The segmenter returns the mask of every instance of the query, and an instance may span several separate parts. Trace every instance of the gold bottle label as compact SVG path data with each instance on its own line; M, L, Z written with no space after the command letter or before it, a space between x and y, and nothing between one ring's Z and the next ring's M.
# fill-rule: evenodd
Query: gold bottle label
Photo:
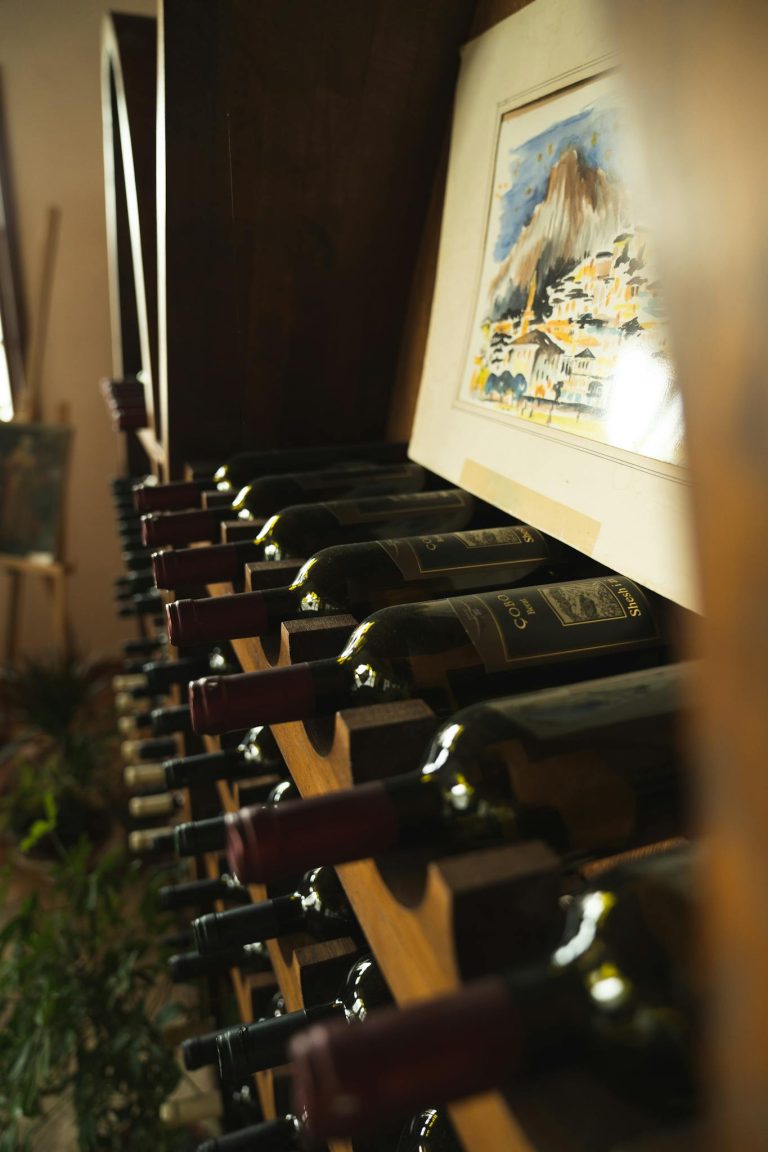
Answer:
M474 504L472 495L457 489L430 492L408 493L333 502L319 505L331 513L340 525L366 524L394 520L407 522L413 519L417 528L420 519L453 509L466 515L465 523L470 517Z
M622 576L611 576L524 589L509 589L448 600L489 673L520 665L546 661L555 656L567 657L587 652L602 653L618 648L645 647L659 640L659 630L647 600L637 585Z
M550 550L544 537L535 529L523 524L512 526L380 541L379 545L396 565L406 580L413 581L469 569L476 569L529 567L531 571L550 558Z

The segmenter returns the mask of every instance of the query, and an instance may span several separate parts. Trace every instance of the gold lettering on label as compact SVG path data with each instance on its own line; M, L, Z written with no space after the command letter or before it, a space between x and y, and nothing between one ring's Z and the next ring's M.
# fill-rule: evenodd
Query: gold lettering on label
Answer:
M634 618L639 618L642 614L642 609L629 589L623 585L614 585L614 590L626 601L629 615Z
M497 595L497 599L501 602L508 615L512 618L514 625L517 629L522 630L527 627L527 620L523 618L523 614L516 601L509 597L506 593L502 592Z

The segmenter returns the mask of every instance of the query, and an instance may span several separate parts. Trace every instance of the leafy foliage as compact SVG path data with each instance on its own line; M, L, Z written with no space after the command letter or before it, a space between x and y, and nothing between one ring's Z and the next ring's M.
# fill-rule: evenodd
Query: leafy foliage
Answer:
M69 1095L74 1107L80 1152L177 1152L186 1137L168 1131L159 1120L159 1106L177 1084L180 1073L172 1052L163 1043L158 1026L178 1009L172 1003L157 1011L152 1006L160 968L151 947L159 929L152 893L123 852L112 852L94 863L91 843L84 839L54 866L51 892L29 898L0 931L0 1152L15 1152L26 1147L52 1098Z
M55 826L59 841L72 845L84 833L97 842L107 835L111 823L107 814L114 789L114 764L117 742L108 681L98 668L69 657L50 660L28 660L19 668L0 668L0 726L5 736L0 752L0 770L4 783L4 794L0 802L0 824L24 840L24 851L49 838Z

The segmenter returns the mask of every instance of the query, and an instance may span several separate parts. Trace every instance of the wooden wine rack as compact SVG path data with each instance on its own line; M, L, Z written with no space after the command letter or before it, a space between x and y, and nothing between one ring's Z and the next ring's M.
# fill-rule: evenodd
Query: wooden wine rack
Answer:
M464 980L522 960L540 950L548 914L559 894L558 860L545 845L535 842L430 860L417 851L390 855L386 861L362 860L335 869L396 1001L401 1004L454 991ZM629 1150L642 1135L642 1149L681 1148L682 1134L657 1136L653 1120L617 1098L584 1069L570 1068L453 1104L449 1112L466 1152L599 1152L620 1146ZM310 726L298 721L273 726L273 733L301 795L315 796L369 780L416 768L438 720L422 700L343 711L330 724ZM358 946L349 938L318 943L298 935L268 944L275 975L289 1011L318 1000L312 991L320 979L326 988L330 965L342 979ZM232 644L244 671L254 671L336 654L357 622L350 616L284 622L279 640L239 639ZM255 1077L266 1116L275 1115L275 1076L283 1089L286 1068ZM274 565L247 564L244 584L248 591L275 584ZM249 980L235 973L235 987L244 1023L252 1019ZM238 810L238 785L219 784L223 811ZM232 584L210 585L211 596L232 593ZM255 902L269 895L263 885L250 886ZM217 875L218 861L213 855L208 861L209 874ZM209 748L218 747L218 740L207 738Z

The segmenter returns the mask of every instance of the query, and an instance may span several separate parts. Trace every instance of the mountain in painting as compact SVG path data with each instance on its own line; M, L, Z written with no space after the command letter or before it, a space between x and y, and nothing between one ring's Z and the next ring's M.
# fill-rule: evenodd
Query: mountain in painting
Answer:
M564 275L588 254L611 248L614 239L626 223L628 211L625 193L619 184L612 183L601 169L587 165L575 147L564 151L551 169L544 197L534 208L530 221L522 227L515 243L490 285L488 320L495 321L517 314L524 308L535 275L534 310L540 314L546 295L546 287Z

